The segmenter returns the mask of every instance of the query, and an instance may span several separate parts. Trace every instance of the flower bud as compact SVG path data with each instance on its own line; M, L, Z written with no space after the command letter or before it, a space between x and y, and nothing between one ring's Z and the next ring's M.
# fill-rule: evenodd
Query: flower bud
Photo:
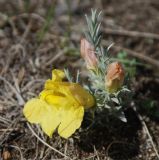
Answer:
M124 70L122 66L119 62L114 62L110 64L109 64L107 69L107 73L105 77L105 86L106 88L109 93L113 93L117 91L123 84L124 80Z
M92 46L90 42L89 42L84 38L82 39L81 40L81 46L80 50L82 58L85 60L86 64L88 69L95 69L97 66L98 61L96 56L95 53L94 47Z

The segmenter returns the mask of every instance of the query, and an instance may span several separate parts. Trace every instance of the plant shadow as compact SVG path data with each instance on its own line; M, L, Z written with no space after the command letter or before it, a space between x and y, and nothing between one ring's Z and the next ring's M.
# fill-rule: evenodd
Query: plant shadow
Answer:
M139 142L137 133L141 128L141 124L135 112L130 108L125 111L125 115L127 119L127 123L120 121L120 120L113 117L109 117L109 123L106 122L105 119L101 119L102 123L99 124L98 121L93 124L89 129L81 133L78 144L79 148L85 152L94 152L94 148L95 149L99 152L99 156L101 153L101 157L105 157L109 156L115 160L126 160L132 158L138 154L139 148ZM89 126L88 125L89 121L85 119L83 125L82 123L82 128L84 129Z
M159 123L159 101L158 97L159 93L159 82L154 79L148 79L150 80L142 79L144 80L139 80L141 81L140 84L137 88L136 93L137 93L134 98L136 100L135 102L139 107L136 109L143 115L145 115L151 119L151 120L156 122ZM148 86L148 88L147 90L145 86Z

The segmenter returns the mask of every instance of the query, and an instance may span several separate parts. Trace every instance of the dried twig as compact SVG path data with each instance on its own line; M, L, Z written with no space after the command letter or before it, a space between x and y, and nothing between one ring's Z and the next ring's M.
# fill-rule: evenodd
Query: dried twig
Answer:
M26 27L26 28L23 34L21 39L20 40L20 44L24 43L25 40L31 28L32 23L32 19L31 19Z
M33 87L34 84L40 83L44 83L45 81L45 79L35 79L30 81L20 90L23 92L27 91L29 88Z
M63 153L51 146L39 137L32 128L28 122L27 124L28 128L29 128L35 137L42 143L46 146L53 150L55 152L56 152L61 155L64 156L64 157L70 159L68 160L72 160L72 159Z
M0 132L7 132L7 131L11 132L15 130L18 130L20 128L9 128L11 129L8 128L6 129L0 129Z
M106 150L106 152L107 160L109 160L109 151L113 144L121 144L132 145L126 142L120 141L112 141L108 146Z
M4 83L6 83L15 94L18 100L18 104L20 105L24 105L25 101L24 100L20 94L11 84L11 83L4 78L0 76L0 80L4 81Z
M154 39L159 40L159 34L151 33L144 32L134 31L121 30L117 30L111 29L105 28L107 29L103 29L103 33L108 34L114 35L125 36L135 37L146 38Z
M17 146L13 145L11 145L9 146L18 150L20 154L21 160L25 160L24 159L21 148Z
M18 6L19 10L19 11L24 12L24 1L22 0L18 0L18 4L19 8Z
M7 129L0 135L0 145L3 144L5 141L7 139L11 132L12 132L11 127L16 128L14 127L17 123L19 121L20 118L20 115L15 120L14 119L12 123L10 123L10 125L7 127ZM5 135L8 130L9 132L6 136ZM5 136L5 137L4 136Z
M20 14L16 16L11 17L10 20L11 21L12 21L17 18L21 17L22 18L31 18L29 17L36 19L37 19L43 23L46 21L43 17L36 13L24 13Z
M64 153L66 156L68 147L68 142L67 140L64 148ZM66 160L66 158L64 159Z
M96 155L96 154L83 159L84 160L88 160L95 159Z
M48 148L45 153L45 155L42 159L42 160L46 160L48 156L50 153L49 151L52 149Z
M0 122L2 122L6 124L10 124L11 121L1 116L0 117Z
M96 155L97 160L100 160L98 153L98 150L97 152L95 145L94 147L94 151Z
M127 52L127 54L128 54L139 59L144 61L150 64L155 67L159 67L159 61L153 59L148 56L147 56L142 53L137 52L127 48L122 47L115 45L111 47L118 51L123 50ZM104 44L109 45L107 42Z
M44 65L46 68L48 66L57 60L63 55L64 55L64 51L63 50L57 54L46 63Z
M153 141L153 139L151 135L145 122L142 117L138 112L137 114L143 126L143 128L147 134L153 148L155 152L158 159L159 159L159 154L155 145Z

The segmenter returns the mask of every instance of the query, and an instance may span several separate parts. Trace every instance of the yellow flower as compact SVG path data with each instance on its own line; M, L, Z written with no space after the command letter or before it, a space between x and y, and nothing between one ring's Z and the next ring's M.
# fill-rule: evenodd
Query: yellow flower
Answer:
M39 98L35 98L30 100L25 104L23 112L25 116L29 122L34 123L40 124L43 130L47 135L51 137L54 131L57 129L60 136L66 138L70 137L75 131L75 130L79 128L83 119L84 113L84 108L88 108L93 106L95 102L93 96L89 94L86 90L82 88L79 84L66 82L62 82L62 80L65 76L63 71L59 70L53 70L53 73L52 80L47 80L45 84L44 90L40 93Z
M122 85L124 81L124 70L122 66L119 62L114 62L110 64L109 65L107 69L107 73L105 79L105 85L108 92L111 93L116 92Z

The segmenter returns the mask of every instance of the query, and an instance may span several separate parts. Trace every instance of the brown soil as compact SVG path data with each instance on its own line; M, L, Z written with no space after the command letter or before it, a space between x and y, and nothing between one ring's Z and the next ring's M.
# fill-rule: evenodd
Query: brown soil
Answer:
M67 3L64 1L57 1L31 0L27 1L19 0L1 0L0 3L0 159L6 160L10 159L17 160L23 159L30 160L42 160L67 159L55 152L49 147L41 143L32 133L27 124L22 112L24 102L31 98L36 96L42 88L45 80L51 77L51 70L54 68L63 68L68 67L73 75L78 69L85 70L83 63L79 55L79 44L82 33L86 26L84 14L89 13L91 8L95 8L103 10L102 27L102 32L107 44L115 43L115 46L120 46L120 49L112 47L111 52L115 55L122 48L126 48L141 54L145 57L149 57L152 61L146 60L141 57L136 61L149 66L142 65L138 65L136 75L133 79L132 89L134 93L132 104L137 108L137 112L130 108L125 111L128 122L124 123L116 119L110 117L110 122L103 126L97 121L87 130L86 129L90 123L85 117L85 119L80 130L67 140L61 138L55 134L51 140L43 134L37 126L33 125L32 127L39 137L52 146L72 159L87 159L91 160L95 159L116 160L157 160L157 156L151 143L147 133L142 126L142 123L138 116L140 115L147 126L156 149L159 153L159 71L155 62L159 59L159 29L159 0L153 0L93 0L83 1L75 0ZM46 22L51 1L55 5L52 7L54 11L51 15L51 19L48 24ZM137 35L120 33L113 33L114 30L131 31L138 31ZM153 36L148 34L144 36L139 33L154 33ZM130 53L130 59L138 57ZM101 119L103 123L102 124L106 123L105 119ZM111 29L111 32L107 33L107 29ZM85 71L82 78L86 78Z

